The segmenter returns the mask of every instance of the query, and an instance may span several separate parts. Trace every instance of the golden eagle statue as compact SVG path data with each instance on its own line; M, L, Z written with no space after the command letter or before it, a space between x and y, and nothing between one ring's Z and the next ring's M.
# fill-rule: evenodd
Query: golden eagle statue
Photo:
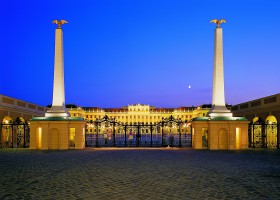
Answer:
M61 25L66 24L69 22L65 20L59 20L61 21L56 20L53 20L52 22L53 24L57 24L59 29L61 28Z
M210 23L214 23L217 24L217 28L220 28L220 24L223 23L227 22L226 21L225 19L219 19L221 20L215 19L214 19L210 21Z

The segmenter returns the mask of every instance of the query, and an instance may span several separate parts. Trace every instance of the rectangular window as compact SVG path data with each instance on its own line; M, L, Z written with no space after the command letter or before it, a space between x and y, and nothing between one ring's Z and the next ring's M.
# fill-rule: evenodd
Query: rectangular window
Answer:
M240 149L240 128L236 127L236 149Z
M208 128L202 128L202 147L203 147L207 148L208 146Z
M36 143L37 143L36 147L37 149L41 149L42 145L42 128L40 127L36 129L37 138L35 139L37 139Z
M75 146L75 128L70 128L69 133L69 147L70 147L74 148Z

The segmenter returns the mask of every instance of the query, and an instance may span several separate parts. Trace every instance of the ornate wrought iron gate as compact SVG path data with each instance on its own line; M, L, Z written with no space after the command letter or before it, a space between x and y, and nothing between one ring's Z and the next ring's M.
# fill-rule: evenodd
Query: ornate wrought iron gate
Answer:
M252 148L279 148L279 126L280 125L276 124L256 123L255 124L251 124L249 125L248 136L249 147Z
M0 148L9 148L20 147L22 148L29 147L29 138L30 140L29 133L29 125L27 124L0 124L1 129L0 134Z
M95 130L91 133L87 132L85 142L86 140L86 147L160 147L164 146L177 147L192 147L192 135L190 126L185 122L183 122L179 119L175 119L171 116L168 118L163 118L161 122L157 123L146 123L142 122L136 123L123 123L115 121L115 119L105 116L104 118L88 123L88 128Z

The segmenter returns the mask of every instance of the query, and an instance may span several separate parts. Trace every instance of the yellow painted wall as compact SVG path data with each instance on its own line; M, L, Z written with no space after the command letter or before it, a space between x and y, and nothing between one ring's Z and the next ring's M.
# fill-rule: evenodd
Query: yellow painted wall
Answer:
M66 121L68 120L62 121L34 121L30 120L30 149L52 150L57 149L64 150L69 148L69 141L70 129L73 128L75 129L75 149L83 149L85 146L85 132L84 134L85 126L85 121Z

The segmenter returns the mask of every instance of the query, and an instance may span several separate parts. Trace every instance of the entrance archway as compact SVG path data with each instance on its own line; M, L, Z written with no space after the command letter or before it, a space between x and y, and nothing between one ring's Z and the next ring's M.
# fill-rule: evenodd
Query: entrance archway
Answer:
M1 146L4 147L13 147L13 127L12 125L13 121L11 117L9 116L5 116L2 122L1 139Z
M228 149L228 131L225 129L223 128L218 131L219 139L219 149Z
M267 148L276 148L277 146L277 120L275 116L271 115L267 117L265 121L266 121L266 144Z
M59 149L59 133L58 129L54 128L53 127L50 131L49 136L49 149Z

